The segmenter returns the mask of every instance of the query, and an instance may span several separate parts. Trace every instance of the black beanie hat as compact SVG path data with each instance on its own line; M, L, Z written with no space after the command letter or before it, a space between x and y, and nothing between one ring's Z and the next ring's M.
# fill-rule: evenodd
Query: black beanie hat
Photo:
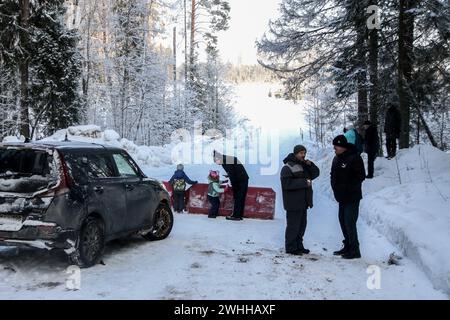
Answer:
M294 155L297 155L299 152L304 151L306 152L307 151L305 147L302 145L297 145L295 146L293 151Z
M336 146L347 148L348 146L348 142L345 136L343 135L337 135L333 140L333 145Z

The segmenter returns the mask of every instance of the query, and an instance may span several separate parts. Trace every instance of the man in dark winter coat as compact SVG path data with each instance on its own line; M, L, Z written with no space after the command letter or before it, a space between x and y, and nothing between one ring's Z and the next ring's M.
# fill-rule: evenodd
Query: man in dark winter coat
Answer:
M310 251L303 246L303 238L305 233L307 222L307 209L312 208L313 204L312 181L319 176L320 172L319 168L312 162L305 159L306 155L306 147L299 145L294 147L294 152L288 155L284 160L285 166L282 168L280 176L283 196L283 201L284 207L287 213L287 224L285 234L285 247L286 253L297 255L308 254Z
M248 183L249 177L244 167L240 161L236 157L224 155L214 150L214 160L217 165L222 165L223 169L227 172L227 177L231 183L233 194L234 202L234 206L233 213L229 216L225 218L228 220L233 220L237 221L243 219L246 198L248 189Z
M391 104L386 113L384 131L386 135L386 146L389 159L395 157L396 153L397 144L397 140L400 136L401 122L401 117L399 111L395 105Z
M360 258L361 257L357 232L357 221L359 213L359 204L362 197L362 191L361 189L362 183L365 179L365 170L363 160L357 153L353 145L349 144L344 135L339 135L333 141L336 156L333 160L331 171L331 186L336 200L339 204L339 220L344 238L344 248L333 253L336 255L342 255L343 258L348 259Z
M379 141L377 129L370 121L365 121L363 126L365 130L364 149L368 156L368 173L366 178L371 179L374 175L374 162L377 156L378 152L379 145Z

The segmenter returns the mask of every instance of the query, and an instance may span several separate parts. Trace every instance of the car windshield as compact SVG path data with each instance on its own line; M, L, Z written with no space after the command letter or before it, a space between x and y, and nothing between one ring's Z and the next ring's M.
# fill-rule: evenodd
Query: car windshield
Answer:
M51 185L56 183L56 177L52 168L53 157L47 151L43 150L12 148L0 148L0 192L6 192L29 193L35 192L46 189Z

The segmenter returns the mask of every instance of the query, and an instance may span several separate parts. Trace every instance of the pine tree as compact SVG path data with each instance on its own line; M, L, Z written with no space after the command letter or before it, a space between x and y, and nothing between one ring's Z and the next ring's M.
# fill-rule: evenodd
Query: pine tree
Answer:
M52 134L56 131L81 122L84 112L79 94L79 88L81 57L77 49L79 38L75 31L67 29L63 20L65 9L64 1L53 0L41 5L36 5L33 16L30 21L32 25L32 41L34 49L30 62L31 68L30 72L32 84L30 92L34 117L33 132L40 123L44 123L43 134L48 135Z
M20 119L18 123L18 131L27 138L33 137L37 127L45 128L46 133L51 133L58 129L78 122L81 113L78 96L79 62L76 50L77 36L73 31L67 29L64 23L65 5L63 0L34 1L30 2L25 0L17 1L10 0L3 3L0 7L0 33L1 43L0 52L2 69L8 70L15 82L11 90L20 90ZM15 74L15 70L18 70L19 78Z

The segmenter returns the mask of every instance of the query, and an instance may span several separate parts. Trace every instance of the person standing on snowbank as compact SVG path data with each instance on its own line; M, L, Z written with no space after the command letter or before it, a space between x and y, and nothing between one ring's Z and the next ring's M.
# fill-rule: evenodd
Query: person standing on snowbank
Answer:
M387 158L390 159L394 158L396 156L397 144L397 140L400 136L401 126L401 117L400 113L397 108L395 104L390 104L390 105L386 113L385 120L384 131L386 135L386 140Z
M366 178L371 179L374 177L374 163L378 153L379 145L379 141L377 127L373 125L370 120L365 121L363 126L365 130L364 149L368 156L368 173Z
M243 220L244 211L245 207L245 203L248 190L248 183L249 177L244 167L240 161L236 157L228 156L224 155L214 150L214 162L218 165L222 165L223 169L227 172L227 177L230 181L233 193L234 202L234 206L233 213L229 216L225 218L228 220L232 220L236 221Z
M333 140L333 144L336 156L334 157L331 170L331 186L336 200L339 204L339 221L344 238L343 242L345 246L340 250L334 252L334 255L340 255L345 259L353 259L361 257L357 232L357 221L359 213L359 205L362 198L362 183L365 179L365 172L364 163L360 155L358 155L355 146L348 143L344 135L339 135Z
M285 165L282 169L280 176L282 189L284 209L286 210L287 224L285 234L285 247L286 253L297 255L307 254L311 251L304 248L303 239L307 224L307 209L313 207L313 201L312 180L316 179L320 173L319 168L312 162L306 159L306 155L307 151L305 147L301 145L296 145L294 149L293 153L289 154L283 161Z
M363 151L363 139L359 133L355 128L353 125L349 125L348 127L344 128L344 135L346 138L348 143L349 143L355 146L357 151L360 156Z

